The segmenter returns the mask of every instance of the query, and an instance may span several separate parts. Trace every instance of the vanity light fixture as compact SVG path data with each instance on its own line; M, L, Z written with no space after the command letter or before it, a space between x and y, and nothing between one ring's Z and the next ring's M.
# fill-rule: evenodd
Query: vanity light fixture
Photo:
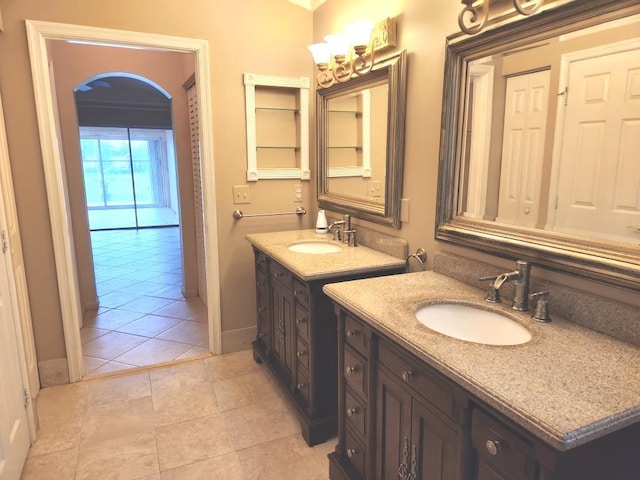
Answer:
M471 35L478 33L485 27L489 16L490 0L460 0L465 7L458 16L458 22L461 29L464 33ZM514 8L522 15L528 16L536 13L546 0L512 0Z
M361 76L371 71L375 63L375 53L396 46L395 22L388 18L377 24L365 21L357 22L346 25L343 33L327 35L324 42L313 44L308 47L318 68L317 82L318 88L327 88L338 82L343 83L355 76Z

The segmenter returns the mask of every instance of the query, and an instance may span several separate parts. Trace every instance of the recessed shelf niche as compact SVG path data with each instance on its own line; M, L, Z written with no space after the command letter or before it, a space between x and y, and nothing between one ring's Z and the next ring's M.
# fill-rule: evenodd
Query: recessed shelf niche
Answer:
M289 77L269 76L245 73L244 78L246 105L247 137L247 181L255 181L262 179L297 179L310 180L309 157L309 92L310 82L308 77Z

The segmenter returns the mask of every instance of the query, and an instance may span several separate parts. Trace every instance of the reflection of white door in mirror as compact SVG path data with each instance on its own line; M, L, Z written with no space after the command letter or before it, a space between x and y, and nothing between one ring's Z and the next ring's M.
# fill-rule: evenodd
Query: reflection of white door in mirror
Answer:
M468 143L465 147L464 167L468 173L467 189L464 193L466 197L466 208L462 215L469 217L478 218L485 218L486 207L487 187L489 172L492 106L493 98L493 77L496 69L491 65L484 65L479 62L469 65L469 82L468 97L465 102L469 107L467 113L466 125L467 131L465 138Z
M550 74L548 70L514 76L506 79L506 100L503 131L502 164L500 179L499 198L497 222L530 227L539 226L538 214L541 201L540 194L548 104Z
M555 147L559 150L554 156L556 177L556 185L563 185L551 193L557 196L549 210L550 228L557 231L633 243L640 243L640 235L631 226L640 225L640 96L640 38L573 53L564 58L563 64L568 96L558 108L558 115L565 118L557 124L564 126Z

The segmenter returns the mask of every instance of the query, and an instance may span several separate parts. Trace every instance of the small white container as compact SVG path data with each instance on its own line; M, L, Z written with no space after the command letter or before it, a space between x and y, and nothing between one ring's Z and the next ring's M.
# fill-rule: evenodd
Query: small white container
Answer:
M315 228L316 233L327 233L328 231L328 225L326 216L324 210L319 210L318 212L316 224L316 230Z

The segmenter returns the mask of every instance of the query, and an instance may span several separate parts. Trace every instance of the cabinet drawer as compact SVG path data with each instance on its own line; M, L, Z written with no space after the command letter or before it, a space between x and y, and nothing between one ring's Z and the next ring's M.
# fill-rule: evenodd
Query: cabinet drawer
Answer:
M307 285L297 279L293 278L293 292L295 300L300 303L308 307L309 305L309 289Z
M297 338L296 352L298 367L302 366L305 370L309 371L309 348L306 343L301 338Z
M481 459L480 465L487 464L506 476L515 480L532 479L534 474L533 461L527 462L527 453L531 448L527 441L495 419L476 409L473 413L472 420L471 436L472 444Z
M344 320L345 327L344 338L349 345L366 357L368 357L368 351L364 325L359 321L348 315L344 315Z
M266 271L267 267L267 257L263 252L256 250L254 250L255 254L255 263L256 269L264 271Z
M399 352L389 344L382 339L379 344L379 362L387 368L405 384L411 386L422 394L424 401L431 404L448 417L454 419L454 406L453 393L447 385L435 378L435 372L429 372L427 368L419 363L419 360L410 358Z
M352 394L349 389L346 389L346 399L345 406L346 424L348 425L365 439L367 430L366 425L367 414L366 407L366 403L361 401L358 397Z
M306 369L298 368L297 373L295 388L295 392L297 396L301 399L305 407L308 405L309 401L310 386L309 377Z
M296 303L295 310L295 322L297 331L299 336L307 341L309 340L309 311L304 307Z
M367 398L367 390L368 374L367 370L368 364L367 360L365 359L355 351L345 344L344 357L344 370L343 374L347 384L350 387L364 398Z
M365 478L365 467L367 463L366 453L367 454L365 447L349 429L346 429L345 440L345 455L348 462L353 466L360 476L361 478Z
M292 278L292 274L286 269L282 266L272 261L269 266L269 271L271 278L277 281L283 285L286 289L290 291L291 287Z

